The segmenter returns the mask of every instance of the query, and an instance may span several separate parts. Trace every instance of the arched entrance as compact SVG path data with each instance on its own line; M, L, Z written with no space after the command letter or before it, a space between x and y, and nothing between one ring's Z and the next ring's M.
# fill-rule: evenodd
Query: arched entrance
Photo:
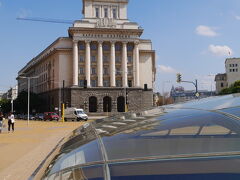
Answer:
M125 112L125 98L122 96L121 96L117 98L117 108L118 112Z
M97 98L93 96L89 98L89 112L93 112L91 113L97 112Z
M112 101L111 97L107 96L103 98L103 111L106 112L111 112L112 110Z

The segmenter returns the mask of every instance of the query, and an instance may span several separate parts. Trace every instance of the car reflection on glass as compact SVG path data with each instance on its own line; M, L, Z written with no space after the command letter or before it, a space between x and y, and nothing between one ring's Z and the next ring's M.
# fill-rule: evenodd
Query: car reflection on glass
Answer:
M230 96L216 97L192 102L184 104L173 105L142 112L139 114L133 114L129 113L96 121L92 123L88 123L73 132L68 138L52 155L51 160L48 160L35 177L36 179L51 180L155 180L240 180L240 99L239 95L228 95Z

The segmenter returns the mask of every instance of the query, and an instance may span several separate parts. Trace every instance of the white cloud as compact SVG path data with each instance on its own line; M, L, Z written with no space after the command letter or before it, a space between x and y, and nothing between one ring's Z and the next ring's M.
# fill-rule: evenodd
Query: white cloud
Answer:
M161 65L158 66L159 72L164 73L177 73L177 71L173 68L169 66Z
M209 49L208 47L209 52L210 52L215 55L220 56L229 56L233 54L233 50L229 47L225 45L224 46L214 45L209 45Z
M196 28L196 32L198 35L210 37L214 37L218 35L218 33L214 31L214 28L202 25L201 25Z
M240 20L240 16L236 16L234 17L238 20Z

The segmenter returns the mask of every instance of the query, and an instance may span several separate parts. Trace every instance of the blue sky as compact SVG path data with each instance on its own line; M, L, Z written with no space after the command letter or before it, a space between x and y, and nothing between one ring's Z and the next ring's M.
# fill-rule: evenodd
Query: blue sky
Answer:
M157 75L156 88L161 91L163 82L164 82L166 91L170 89L172 85L177 86L176 82L176 73L181 72L184 80L191 80L198 79L200 89L211 89L211 84L214 85L212 76L211 75L224 72L224 62L226 57L240 57L240 39L239 35L240 23L240 0L130 0L128 12L128 16L131 21L137 22L145 29L142 38L151 39L153 43L153 47L156 51L157 57ZM74 20L81 19L82 4L81 0L73 0L69 1L63 0L48 0L34 1L24 0L18 1L0 0L0 92L4 91L11 86L15 85L17 72L30 60L34 57L60 36L68 36L68 24L57 24L23 21L18 21L15 17L35 17ZM194 89L190 84L181 84L187 89Z

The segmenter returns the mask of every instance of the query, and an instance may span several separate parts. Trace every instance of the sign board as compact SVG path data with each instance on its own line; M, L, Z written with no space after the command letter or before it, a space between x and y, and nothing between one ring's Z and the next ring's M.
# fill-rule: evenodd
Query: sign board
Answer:
M195 94L197 98L198 97L201 95L198 93Z

